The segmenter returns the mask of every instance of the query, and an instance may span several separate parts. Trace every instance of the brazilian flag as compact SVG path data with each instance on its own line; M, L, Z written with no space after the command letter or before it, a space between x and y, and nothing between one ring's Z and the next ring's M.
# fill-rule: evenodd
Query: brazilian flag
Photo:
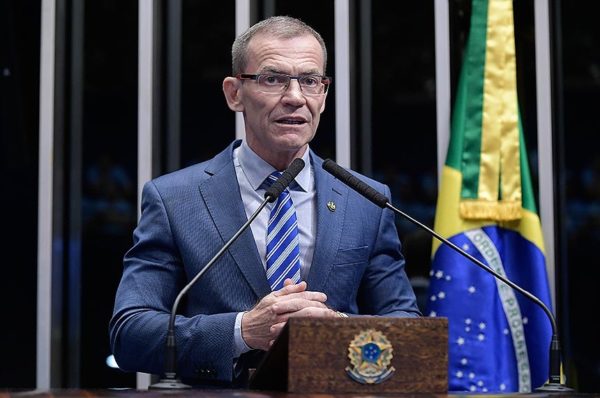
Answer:
M535 295L551 308L542 232L535 204L519 112L516 85L516 68L512 0L473 0L470 30L452 117L451 136L436 209L435 230L490 267ZM454 391L495 392L528 392L544 384L548 377L551 324L541 308L448 247L434 240L427 313L431 316L447 317L449 324L449 390Z

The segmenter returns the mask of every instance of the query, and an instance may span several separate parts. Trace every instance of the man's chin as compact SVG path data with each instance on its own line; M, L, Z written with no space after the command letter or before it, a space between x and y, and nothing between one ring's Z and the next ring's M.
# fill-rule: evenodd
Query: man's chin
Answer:
M305 146L311 140L313 136L312 132L306 129L302 130L298 129L278 129L276 136L276 145L282 149L287 148L288 150L299 149Z

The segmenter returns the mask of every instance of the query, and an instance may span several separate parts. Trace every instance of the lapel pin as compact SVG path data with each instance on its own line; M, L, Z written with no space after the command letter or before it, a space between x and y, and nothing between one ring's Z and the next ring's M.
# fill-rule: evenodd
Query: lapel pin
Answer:
M333 201L329 201L327 204L327 208L332 212L334 212L336 210L336 206L334 202Z

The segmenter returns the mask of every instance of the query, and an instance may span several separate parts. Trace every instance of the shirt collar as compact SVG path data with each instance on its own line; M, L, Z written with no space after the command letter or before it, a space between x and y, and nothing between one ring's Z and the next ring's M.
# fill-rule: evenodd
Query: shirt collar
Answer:
M257 155L247 144L244 139L239 149L238 158L241 167L252 187L255 191L259 189L267 177L276 170L269 164ZM309 162L310 158L308 147L301 159L305 162L305 166L290 185L290 189L300 189L304 191L308 191L311 185L310 183L312 176Z

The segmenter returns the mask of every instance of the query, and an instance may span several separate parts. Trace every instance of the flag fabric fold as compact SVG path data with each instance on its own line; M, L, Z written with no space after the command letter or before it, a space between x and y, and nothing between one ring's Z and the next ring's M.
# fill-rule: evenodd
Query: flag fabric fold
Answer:
M435 219L435 230L498 272L538 297L551 309L551 304L540 221L535 204L519 112L516 84L516 65L512 0L473 0L470 31L460 76L452 118L451 135L446 161L442 174ZM448 317L449 323L449 390L454 391L501 392L528 392L543 384L548 377L551 324L540 307L451 249L434 240L427 312L430 316Z

